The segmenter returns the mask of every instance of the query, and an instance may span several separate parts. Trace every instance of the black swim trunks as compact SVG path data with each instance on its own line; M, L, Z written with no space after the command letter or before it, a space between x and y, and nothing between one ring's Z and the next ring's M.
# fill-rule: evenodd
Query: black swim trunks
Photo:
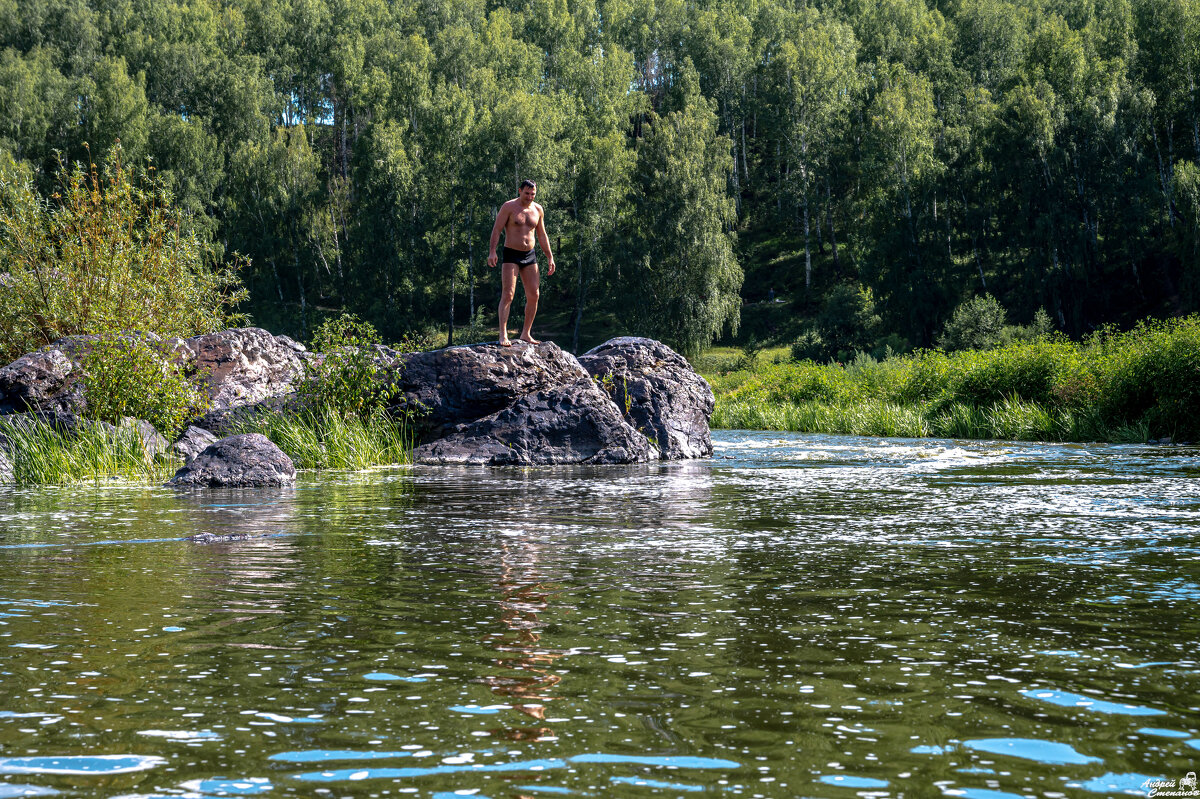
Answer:
M535 250L522 251L503 247L503 252L502 263L515 263L521 268L532 265L536 267L537 261Z

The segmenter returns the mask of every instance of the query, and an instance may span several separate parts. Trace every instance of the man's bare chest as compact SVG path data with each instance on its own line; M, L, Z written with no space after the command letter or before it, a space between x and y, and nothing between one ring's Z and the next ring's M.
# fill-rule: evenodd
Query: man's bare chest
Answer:
M535 228L540 220L540 216L536 210L532 208L527 209L519 208L510 215L509 224L514 227L529 230Z

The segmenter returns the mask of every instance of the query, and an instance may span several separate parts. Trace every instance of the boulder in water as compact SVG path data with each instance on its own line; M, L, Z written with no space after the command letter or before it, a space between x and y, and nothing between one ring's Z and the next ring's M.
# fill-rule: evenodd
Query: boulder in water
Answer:
M510 407L461 427L446 437L419 447L413 455L417 462L435 464L511 465L587 464L616 464L645 462L655 456L647 438L631 427L608 397L590 379L582 378L567 385L548 388L522 396Z
M264 435L253 433L219 439L205 448L189 463L180 469L167 485L178 487L206 486L211 487L247 487L291 485L296 481L296 471L292 460Z
M579 362L609 395L634 427L642 431L656 445L662 459L700 458L710 456L713 450L708 423L714 408L714 397L710 386L681 355L659 341L637 337L621 337L611 339L580 356Z

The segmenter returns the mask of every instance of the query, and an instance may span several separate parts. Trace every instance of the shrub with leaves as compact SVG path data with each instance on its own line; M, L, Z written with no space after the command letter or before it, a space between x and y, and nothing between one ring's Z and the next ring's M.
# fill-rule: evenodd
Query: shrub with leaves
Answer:
M0 156L0 332L0 357L11 359L69 335L114 333L135 323L145 331L184 337L227 327L241 318L231 310L247 296L235 273L242 261L220 264L214 247L189 228L187 217L173 207L171 194L152 171L124 166L118 148L104 169L62 166L59 190L49 200L37 193L32 175L7 156Z
M312 337L312 348L324 356L308 365L303 392L313 406L322 411L331 410L339 413L367 418L382 411L396 392L394 377L378 357L379 334L371 324L349 312L323 322Z
M937 345L948 351L989 349L1002 345L1006 320L1006 310L991 294L967 300L956 307L937 339Z
M170 439L178 434L188 420L204 412L209 406L207 394L187 378L167 347L161 343L135 334L122 335L104 334L91 343L81 358L83 374L81 382L87 405L87 417L115 424L124 416L146 419Z

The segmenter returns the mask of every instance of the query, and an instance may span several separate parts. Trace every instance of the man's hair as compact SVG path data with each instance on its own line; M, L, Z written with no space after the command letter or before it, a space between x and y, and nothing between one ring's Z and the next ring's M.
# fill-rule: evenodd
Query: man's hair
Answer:
M520 189L522 190L526 188L536 188L536 184L533 180L525 179L520 184Z

